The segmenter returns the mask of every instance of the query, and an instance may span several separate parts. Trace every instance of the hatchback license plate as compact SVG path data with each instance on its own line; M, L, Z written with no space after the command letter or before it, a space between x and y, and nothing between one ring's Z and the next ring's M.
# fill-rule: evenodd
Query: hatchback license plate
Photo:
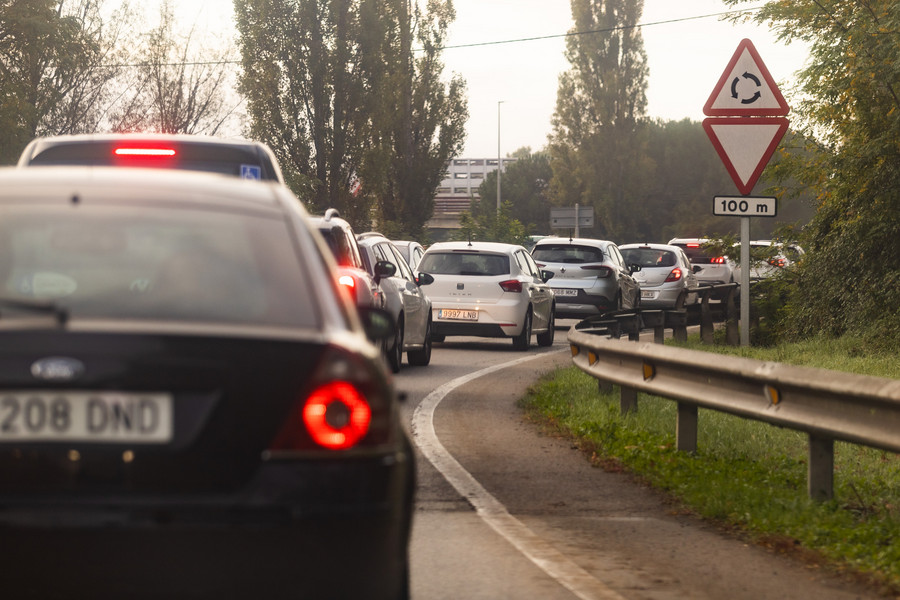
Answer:
M478 311L472 310L446 309L441 309L438 313L438 318L441 319L455 320L478 321Z
M655 297L656 293L653 291L642 291L641 294L641 298L646 299L651 299Z
M69 441L116 443L163 444L173 438L173 405L171 395L166 393L88 392L30 390L26 391L8 391L0 393L0 442Z
M578 295L578 290L574 289L554 289L553 291L555 296L561 296L574 297Z

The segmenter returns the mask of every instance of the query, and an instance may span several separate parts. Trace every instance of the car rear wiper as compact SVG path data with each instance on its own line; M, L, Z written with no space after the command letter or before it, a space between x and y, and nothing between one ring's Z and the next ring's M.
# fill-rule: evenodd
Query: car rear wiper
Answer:
M69 317L69 313L67 309L59 306L54 302L19 298L4 297L0 296L0 307L3 307L20 310L53 314L60 326L64 326Z

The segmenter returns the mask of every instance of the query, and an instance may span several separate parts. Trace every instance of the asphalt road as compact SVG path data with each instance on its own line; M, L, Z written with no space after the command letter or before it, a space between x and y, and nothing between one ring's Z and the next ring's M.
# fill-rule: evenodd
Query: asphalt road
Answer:
M622 473L611 473L595 467L567 441L543 434L538 426L525 421L515 403L541 374L570 363L565 330L559 329L554 348L532 347L527 353L513 352L510 341L451 338L435 347L430 367L404 367L396 377L397 388L408 395L403 412L419 450L419 481L411 553L412 596L415 600L462 599L706 599L747 599L784 598L829 600L879 597L874 592L785 555L779 555L718 531Z

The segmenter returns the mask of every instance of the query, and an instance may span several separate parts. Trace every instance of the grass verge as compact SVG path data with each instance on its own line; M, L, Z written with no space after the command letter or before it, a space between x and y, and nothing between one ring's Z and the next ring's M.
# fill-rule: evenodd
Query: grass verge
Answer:
M879 587L880 593L900 595L900 458L895 454L840 442L835 443L834 501L817 504L806 497L807 435L701 408L697 453L691 454L675 451L676 403L672 400L641 394L637 413L620 415L618 387L608 394L598 394L597 381L574 366L558 370L539 381L521 401L530 417L577 441L599 467L627 469L704 518L740 533L777 551L787 551L831 569L863 579ZM855 351L855 341L822 341L765 349L702 346L696 338L681 346L707 351L735 354L752 358L896 378L900 377L900 366L895 356L869 355Z

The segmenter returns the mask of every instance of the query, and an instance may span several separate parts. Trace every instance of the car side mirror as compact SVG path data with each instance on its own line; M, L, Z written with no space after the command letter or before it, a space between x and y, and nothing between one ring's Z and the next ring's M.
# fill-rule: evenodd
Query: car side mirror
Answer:
M703 266L702 265L694 264L692 267L692 269L695 274L698 273L703 270Z
M631 264L629 267L630 273L634 273L638 272L642 270L642 266L638 264Z
M367 338L373 342L379 342L394 338L396 334L396 325L390 313L384 309L370 306L360 306L357 311L361 321Z
M419 273L416 278L417 285L422 286L430 285L435 281L433 276L427 273Z
M545 283L547 282L554 277L555 273L551 271L545 270L541 270L540 273L542 281Z
M392 277L396 272L396 266L391 262L382 260L377 262L374 267L374 275L376 282L380 282L383 278Z

